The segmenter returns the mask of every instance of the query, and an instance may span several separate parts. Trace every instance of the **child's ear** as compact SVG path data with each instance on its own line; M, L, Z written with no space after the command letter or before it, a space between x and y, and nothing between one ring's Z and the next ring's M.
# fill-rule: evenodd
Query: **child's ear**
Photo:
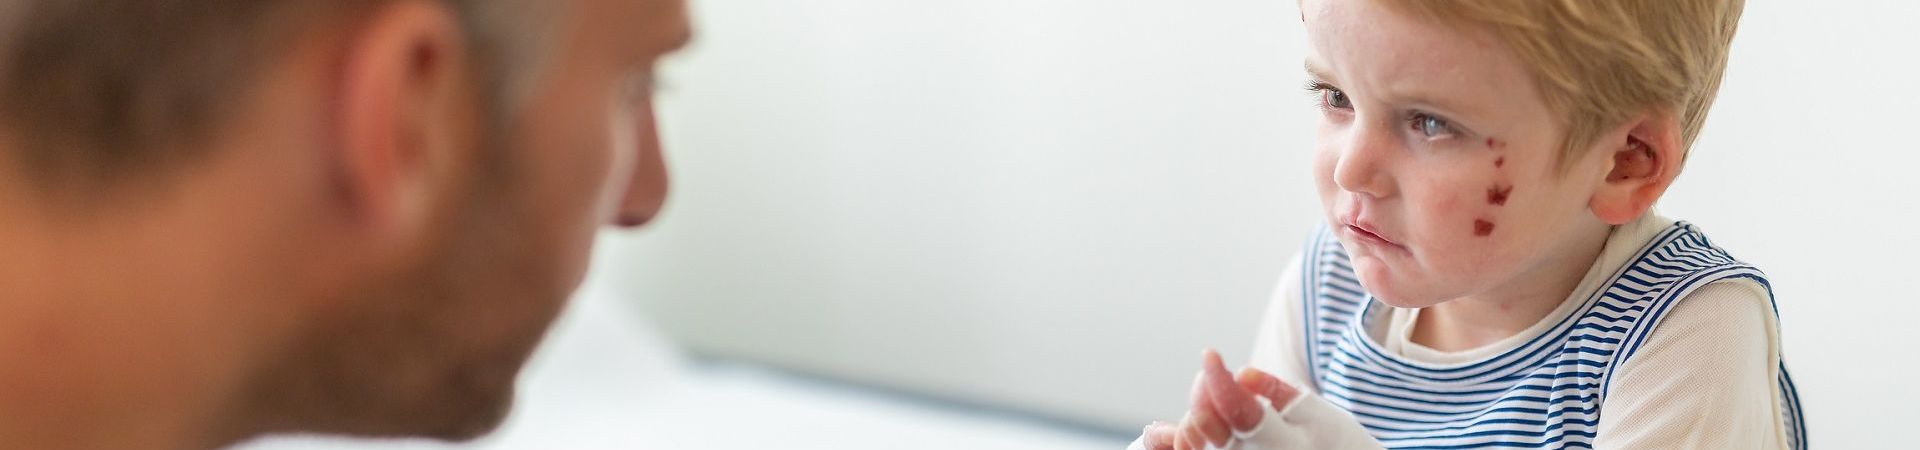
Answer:
M1590 201L1590 210L1604 222L1617 225L1633 221L1649 210L1676 178L1684 158L1680 128L1677 118L1667 113L1651 113L1626 124L1621 131L1610 133L1597 146L1596 152L1604 154L1605 160L1601 162L1605 174Z

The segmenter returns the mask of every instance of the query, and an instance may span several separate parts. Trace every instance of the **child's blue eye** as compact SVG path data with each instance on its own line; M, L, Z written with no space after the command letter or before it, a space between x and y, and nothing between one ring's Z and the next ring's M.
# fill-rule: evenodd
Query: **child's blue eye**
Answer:
M1322 109L1333 110L1348 110L1353 107L1351 100L1345 92L1327 83L1319 81L1310 81L1306 87L1310 91L1316 94L1318 98L1318 104Z
M1454 132L1451 124L1444 119L1424 113L1414 113L1409 119L1409 125L1412 130L1428 138L1439 138L1452 136Z
M1352 106L1351 101L1343 91L1336 89L1327 89L1323 91L1323 102L1329 107L1337 109L1350 109Z

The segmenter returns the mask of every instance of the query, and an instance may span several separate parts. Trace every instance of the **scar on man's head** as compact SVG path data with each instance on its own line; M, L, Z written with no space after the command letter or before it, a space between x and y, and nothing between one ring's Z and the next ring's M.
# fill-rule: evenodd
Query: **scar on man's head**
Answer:
M1483 237L1490 236L1494 230L1495 224L1483 219L1481 220L1476 220L1474 224L1474 231L1476 236Z

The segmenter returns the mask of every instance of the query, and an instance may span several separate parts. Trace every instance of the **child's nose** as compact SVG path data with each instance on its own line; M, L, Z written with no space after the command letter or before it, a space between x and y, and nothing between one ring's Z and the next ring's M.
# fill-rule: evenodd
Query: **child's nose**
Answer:
M1343 190L1372 197L1385 197L1392 194L1392 180L1383 168L1388 159L1401 145L1388 127L1368 125L1366 121L1356 121L1356 125L1352 127L1340 142L1336 143L1338 155L1334 169L1333 180Z

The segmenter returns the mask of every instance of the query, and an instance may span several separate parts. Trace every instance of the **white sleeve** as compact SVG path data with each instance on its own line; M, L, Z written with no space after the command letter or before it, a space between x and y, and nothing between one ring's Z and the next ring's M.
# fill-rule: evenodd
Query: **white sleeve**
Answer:
M1304 327L1303 323L1301 290L1302 270L1302 258L1297 254L1282 274L1259 326L1248 365L1273 375L1306 392L1317 392L1310 377L1305 356L1306 349L1302 339Z
M1677 448L1700 449L1785 449L1786 438L1778 397L1778 347L1774 313L1765 291L1756 283L1744 279L1707 284L1677 303L1632 358L1616 369L1598 426L1595 447L1599 449Z

